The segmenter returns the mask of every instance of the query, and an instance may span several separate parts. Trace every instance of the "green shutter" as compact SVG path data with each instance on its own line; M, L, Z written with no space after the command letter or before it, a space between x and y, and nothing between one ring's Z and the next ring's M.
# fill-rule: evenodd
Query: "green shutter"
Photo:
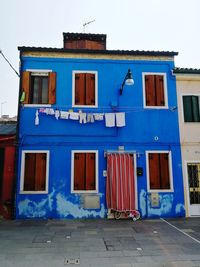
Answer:
M199 97L197 96L191 96L192 100L193 116L193 120L194 122L198 122L200 121L199 106Z
M192 122L193 120L192 104L192 96L183 96L183 103L184 117L184 121L187 122Z

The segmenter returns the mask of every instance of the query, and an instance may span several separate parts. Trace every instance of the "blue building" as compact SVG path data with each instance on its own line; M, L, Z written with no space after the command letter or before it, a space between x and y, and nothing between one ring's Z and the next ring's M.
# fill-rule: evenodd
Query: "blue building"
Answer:
M180 144L178 122L176 88L176 82L172 72L176 52L134 51L106 50L106 35L98 34L85 34L63 33L64 43L63 48L19 47L21 64L20 100L19 107L19 129L18 133L19 143L18 174L16 201L16 218L97 218L112 217L112 213L108 208L108 202L113 200L107 185L115 186L113 194L125 185L124 191L131 188L132 192L127 200L124 194L123 198L140 211L142 218L185 216ZM118 184L117 180L108 180L115 173L124 179ZM131 173L131 183L126 187L127 172ZM128 161L133 162L128 167Z

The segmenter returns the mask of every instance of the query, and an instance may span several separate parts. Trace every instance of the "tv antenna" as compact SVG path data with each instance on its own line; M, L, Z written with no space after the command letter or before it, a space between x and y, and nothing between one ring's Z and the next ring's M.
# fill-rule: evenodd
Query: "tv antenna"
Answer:
M87 22L83 24L83 31L85 34L85 27L90 24L96 21L94 20Z

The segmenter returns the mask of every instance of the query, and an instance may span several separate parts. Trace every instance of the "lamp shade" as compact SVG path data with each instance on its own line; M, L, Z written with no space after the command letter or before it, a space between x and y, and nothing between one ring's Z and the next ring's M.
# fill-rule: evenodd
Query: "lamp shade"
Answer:
M131 71L132 70L128 69L128 72L126 76L125 84L128 85L133 85L134 83L134 82Z

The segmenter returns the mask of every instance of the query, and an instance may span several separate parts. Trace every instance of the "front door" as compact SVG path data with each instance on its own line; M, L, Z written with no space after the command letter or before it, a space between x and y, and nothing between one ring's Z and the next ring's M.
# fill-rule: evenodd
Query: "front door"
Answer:
M188 184L188 202L189 212L189 216L200 216L200 163L188 163L187 166Z

